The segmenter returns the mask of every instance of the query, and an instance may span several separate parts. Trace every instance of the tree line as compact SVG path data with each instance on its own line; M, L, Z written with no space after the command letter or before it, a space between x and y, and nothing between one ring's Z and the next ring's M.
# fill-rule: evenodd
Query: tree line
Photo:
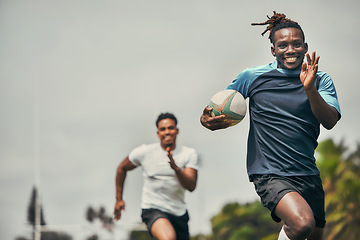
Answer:
M360 146L358 143L355 150L349 152L343 141L337 145L331 138L320 143L316 150L316 162L319 169L325 192L325 204L326 218L327 222L325 227L323 239L332 240L344 239L351 240L356 240L360 234ZM235 202L229 203L222 207L219 213L211 218L212 232L206 235L202 234L191 237L191 240L268 240L277 239L278 233L283 223L275 223L271 218L269 211L261 205L259 200L253 202L242 204ZM91 223L97 219L101 222L106 230L112 231L113 227L113 220L112 216L106 214L105 208L101 207L97 210L90 206L86 210L85 218ZM32 191L27 212L27 223L33 227L32 239L34 239L35 225L35 208L37 193L35 186ZM41 240L73 240L69 234L62 232L44 232L41 237ZM138 231L134 229L129 235L129 240L147 240L151 239L146 231ZM40 223L43 227L46 225L42 206L40 206ZM100 240L95 232L85 240ZM18 237L14 240L31 240L26 237Z

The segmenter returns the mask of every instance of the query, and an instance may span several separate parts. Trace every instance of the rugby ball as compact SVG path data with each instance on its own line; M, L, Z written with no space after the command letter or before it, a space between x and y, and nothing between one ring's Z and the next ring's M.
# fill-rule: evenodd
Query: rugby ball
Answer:
M209 106L213 108L212 111L212 116L218 116L222 114L225 115L224 121L229 121L231 126L235 125L242 121L245 116L247 111L247 107L246 102L243 96L235 90L226 89L228 90L223 90L219 92L212 96L210 101Z

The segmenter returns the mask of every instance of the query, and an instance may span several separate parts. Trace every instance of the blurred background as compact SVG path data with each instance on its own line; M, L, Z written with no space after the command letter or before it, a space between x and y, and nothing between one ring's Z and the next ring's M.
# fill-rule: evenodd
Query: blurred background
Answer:
M358 97L359 82L356 70L360 64L358 44L360 19L359 14L360 4L357 0L281 1L235 1L198 0L190 1L155 0L128 0L110 1L82 0L47 1L43 0L24 1L2 0L0 4L0 162L0 238L10 240L20 237L31 238L32 228L27 219L28 209L36 186L40 199L46 224L69 234L75 240L88 238L97 227L103 229L101 221L88 222L87 214L91 208L96 212L102 210L106 217L111 217L115 200L115 173L117 165L138 145L157 141L155 121L160 112L173 112L177 117L179 130L178 143L196 148L201 159L197 189L192 193L187 193L186 198L191 219L189 223L191 235L208 234L212 231L210 219L219 212L225 204L233 202L245 204L259 199L248 180L245 161L248 126L248 115L240 124L225 130L211 132L200 126L199 117L213 94L224 88L244 69L273 62L267 33L263 38L264 26L251 26L251 22L264 22L275 10L298 22L304 29L310 52L315 51L320 55L319 69L329 73L334 80L342 112L342 118L335 128L329 132L322 127L319 141L332 138L334 143L346 146L345 154L356 151L360 136ZM129 231L140 224L140 199L142 183L141 169L137 169L128 174L124 195L127 205L122 220L114 224L111 235L99 239L127 239Z

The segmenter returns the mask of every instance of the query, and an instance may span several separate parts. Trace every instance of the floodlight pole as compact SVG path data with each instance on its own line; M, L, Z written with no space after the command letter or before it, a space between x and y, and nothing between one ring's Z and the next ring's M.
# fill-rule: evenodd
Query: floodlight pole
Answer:
M40 173L39 166L40 162L39 137L39 131L40 127L39 118L39 107L38 84L38 79L35 79L34 82L33 100L34 116L34 123L33 121L34 127L33 126L34 132L34 158L35 186L36 191L35 198L35 219L34 236L34 240L41 240L41 203L39 195L40 195Z

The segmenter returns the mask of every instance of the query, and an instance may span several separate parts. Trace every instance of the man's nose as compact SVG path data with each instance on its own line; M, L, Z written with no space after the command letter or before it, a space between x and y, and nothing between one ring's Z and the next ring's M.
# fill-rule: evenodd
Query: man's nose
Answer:
M289 45L287 49L287 53L294 53L295 51L294 47L291 45Z

